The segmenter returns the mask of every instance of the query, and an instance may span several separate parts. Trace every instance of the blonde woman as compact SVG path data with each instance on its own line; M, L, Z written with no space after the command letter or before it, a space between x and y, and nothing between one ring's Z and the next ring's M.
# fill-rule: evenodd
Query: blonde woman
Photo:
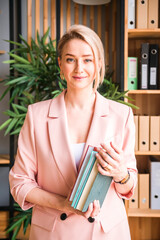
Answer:
M125 210L124 204L122 199L128 199L132 196L136 182L137 175L136 162L134 154L134 126L132 110L128 107L122 104L106 99L97 92L97 88L103 80L105 67L104 58L104 52L101 40L96 33L87 27L80 25L73 25L70 28L59 41L58 50L59 55L58 60L61 73L61 79L65 78L67 82L67 89L60 94L57 98L34 104L29 106L26 118L19 137L17 154L14 166L10 172L10 180L11 192L14 198L24 210L33 207L32 221L30 235L30 240L68 240L72 239L81 240L105 240L130 239L130 233ZM83 212L73 209L70 205L68 197L74 184L82 161L89 144L97 148L98 169L101 174L114 177L101 209L97 199L90 204L87 211Z

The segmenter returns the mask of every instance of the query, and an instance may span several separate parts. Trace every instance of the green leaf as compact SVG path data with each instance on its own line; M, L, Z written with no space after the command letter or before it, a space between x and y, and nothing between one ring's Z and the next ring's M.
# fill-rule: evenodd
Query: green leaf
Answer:
M16 83L20 83L25 80L25 81L29 79L27 76L21 76L23 77L19 77L7 82L5 85L8 86L6 85L11 85Z
M13 109L16 114L19 114L19 112L16 107L16 104L12 103L11 105Z
M117 86L111 95L111 99L113 99L116 94L118 90L118 86Z
M11 90L11 87L8 87L4 92L0 98L0 101L4 98L7 93Z
M48 28L48 29L42 38L43 44L45 44L45 42L49 34L50 28Z
M13 120L11 119L6 120L1 126L0 124L0 130L4 129L8 124L11 124L9 123Z
M3 40L5 41L18 46L23 46L21 43L12 41L10 40Z
M10 64L17 62L14 60L5 60L7 61L4 61L1 63Z
M21 62L25 64L29 64L31 63L27 60L15 54L9 53L9 55L19 62Z
M10 135L16 135L20 133L22 126L18 128L10 133ZM23 124L22 123L22 125L23 125Z
M31 220L31 216L28 216L27 219L24 220L23 227L23 233L25 234L28 227L29 224L30 226Z
M8 229L7 229L6 233L8 233L14 230L14 228L18 227L24 220L26 217L26 215L24 215L24 216L15 222L14 221Z
M21 39L28 48L30 49L30 47L26 40L23 38L21 34L19 34L19 35Z
M15 228L17 229L15 229L13 234L11 240L16 240L16 238L20 230L22 224L18 224L20 225Z
M17 104L13 104L16 108L23 111L23 112L27 112L27 108Z
M17 118L13 118L11 122L9 124L6 131L5 132L5 136L12 130L16 123L18 119Z
M139 107L131 103L120 100L117 101L121 103L122 103L134 109L139 109Z
M14 64L14 66L12 67L19 69L17 68L22 69L20 68L24 69L27 69L31 71L32 70L34 70L34 67L32 65L24 64Z
M34 66L36 65L35 59L33 54L31 50L29 53L31 58L31 60Z
M10 110L7 110L3 113L6 115L10 117L14 117L13 118L17 116L18 115L14 112Z

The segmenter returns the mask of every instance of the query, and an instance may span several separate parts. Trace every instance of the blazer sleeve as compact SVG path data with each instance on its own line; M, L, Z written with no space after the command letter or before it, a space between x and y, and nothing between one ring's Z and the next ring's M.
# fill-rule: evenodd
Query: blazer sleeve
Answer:
M128 110L129 109L128 113L124 127L123 141L122 148L127 168L129 171L134 181L134 185L130 192L126 194L121 194L117 192L118 195L122 198L126 199L130 199L133 195L135 187L137 183L137 168L136 164L135 151L134 152L135 146L135 127L133 113L131 108L129 106Z
M16 202L20 205L23 210L27 210L35 205L28 202L24 200L26 196L29 191L36 187L39 187L36 181L37 169L36 150L34 134L34 127L31 106L30 107L29 105L27 114L22 128L19 136L18 143L18 148L16 157L14 165L10 171L9 176L10 187L11 193Z

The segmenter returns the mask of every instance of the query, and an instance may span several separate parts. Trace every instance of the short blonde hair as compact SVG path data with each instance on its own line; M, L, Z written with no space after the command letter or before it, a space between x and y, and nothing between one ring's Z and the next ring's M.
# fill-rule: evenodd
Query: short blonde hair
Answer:
M69 41L73 39L80 39L84 41L88 44L89 44L92 49L94 56L95 60L96 74L94 86L95 91L101 82L102 83L104 79L105 69L104 50L102 42L98 35L91 29L83 25L72 25L67 32L63 35L58 44L58 54L60 58L61 58L64 45Z

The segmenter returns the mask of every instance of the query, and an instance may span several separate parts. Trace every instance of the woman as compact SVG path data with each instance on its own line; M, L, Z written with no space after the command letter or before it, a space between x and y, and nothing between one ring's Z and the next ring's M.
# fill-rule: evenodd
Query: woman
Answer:
M134 154L134 128L133 115L130 108L122 104L106 99L99 94L96 90L99 84L102 83L104 76L104 56L103 47L101 41L95 32L85 26L79 25L74 25L69 30L61 39L58 46L58 51L59 55L58 60L62 79L66 78L67 84L67 90L63 91L57 98L34 104L28 107L28 112L19 137L17 154L14 166L10 172L10 178L11 192L14 198L24 210L33 207L32 221L30 235L30 240L34 240L45 239L49 240L74 239L87 240L91 239L118 240L120 235L122 240L129 240L130 236L127 218L122 198L128 199L132 196L136 181L137 170L136 169L136 162ZM68 197L74 184L75 180L88 145L91 145L97 148L98 169L101 174L114 177L101 209L97 200L90 204L87 211L83 213L71 207Z

